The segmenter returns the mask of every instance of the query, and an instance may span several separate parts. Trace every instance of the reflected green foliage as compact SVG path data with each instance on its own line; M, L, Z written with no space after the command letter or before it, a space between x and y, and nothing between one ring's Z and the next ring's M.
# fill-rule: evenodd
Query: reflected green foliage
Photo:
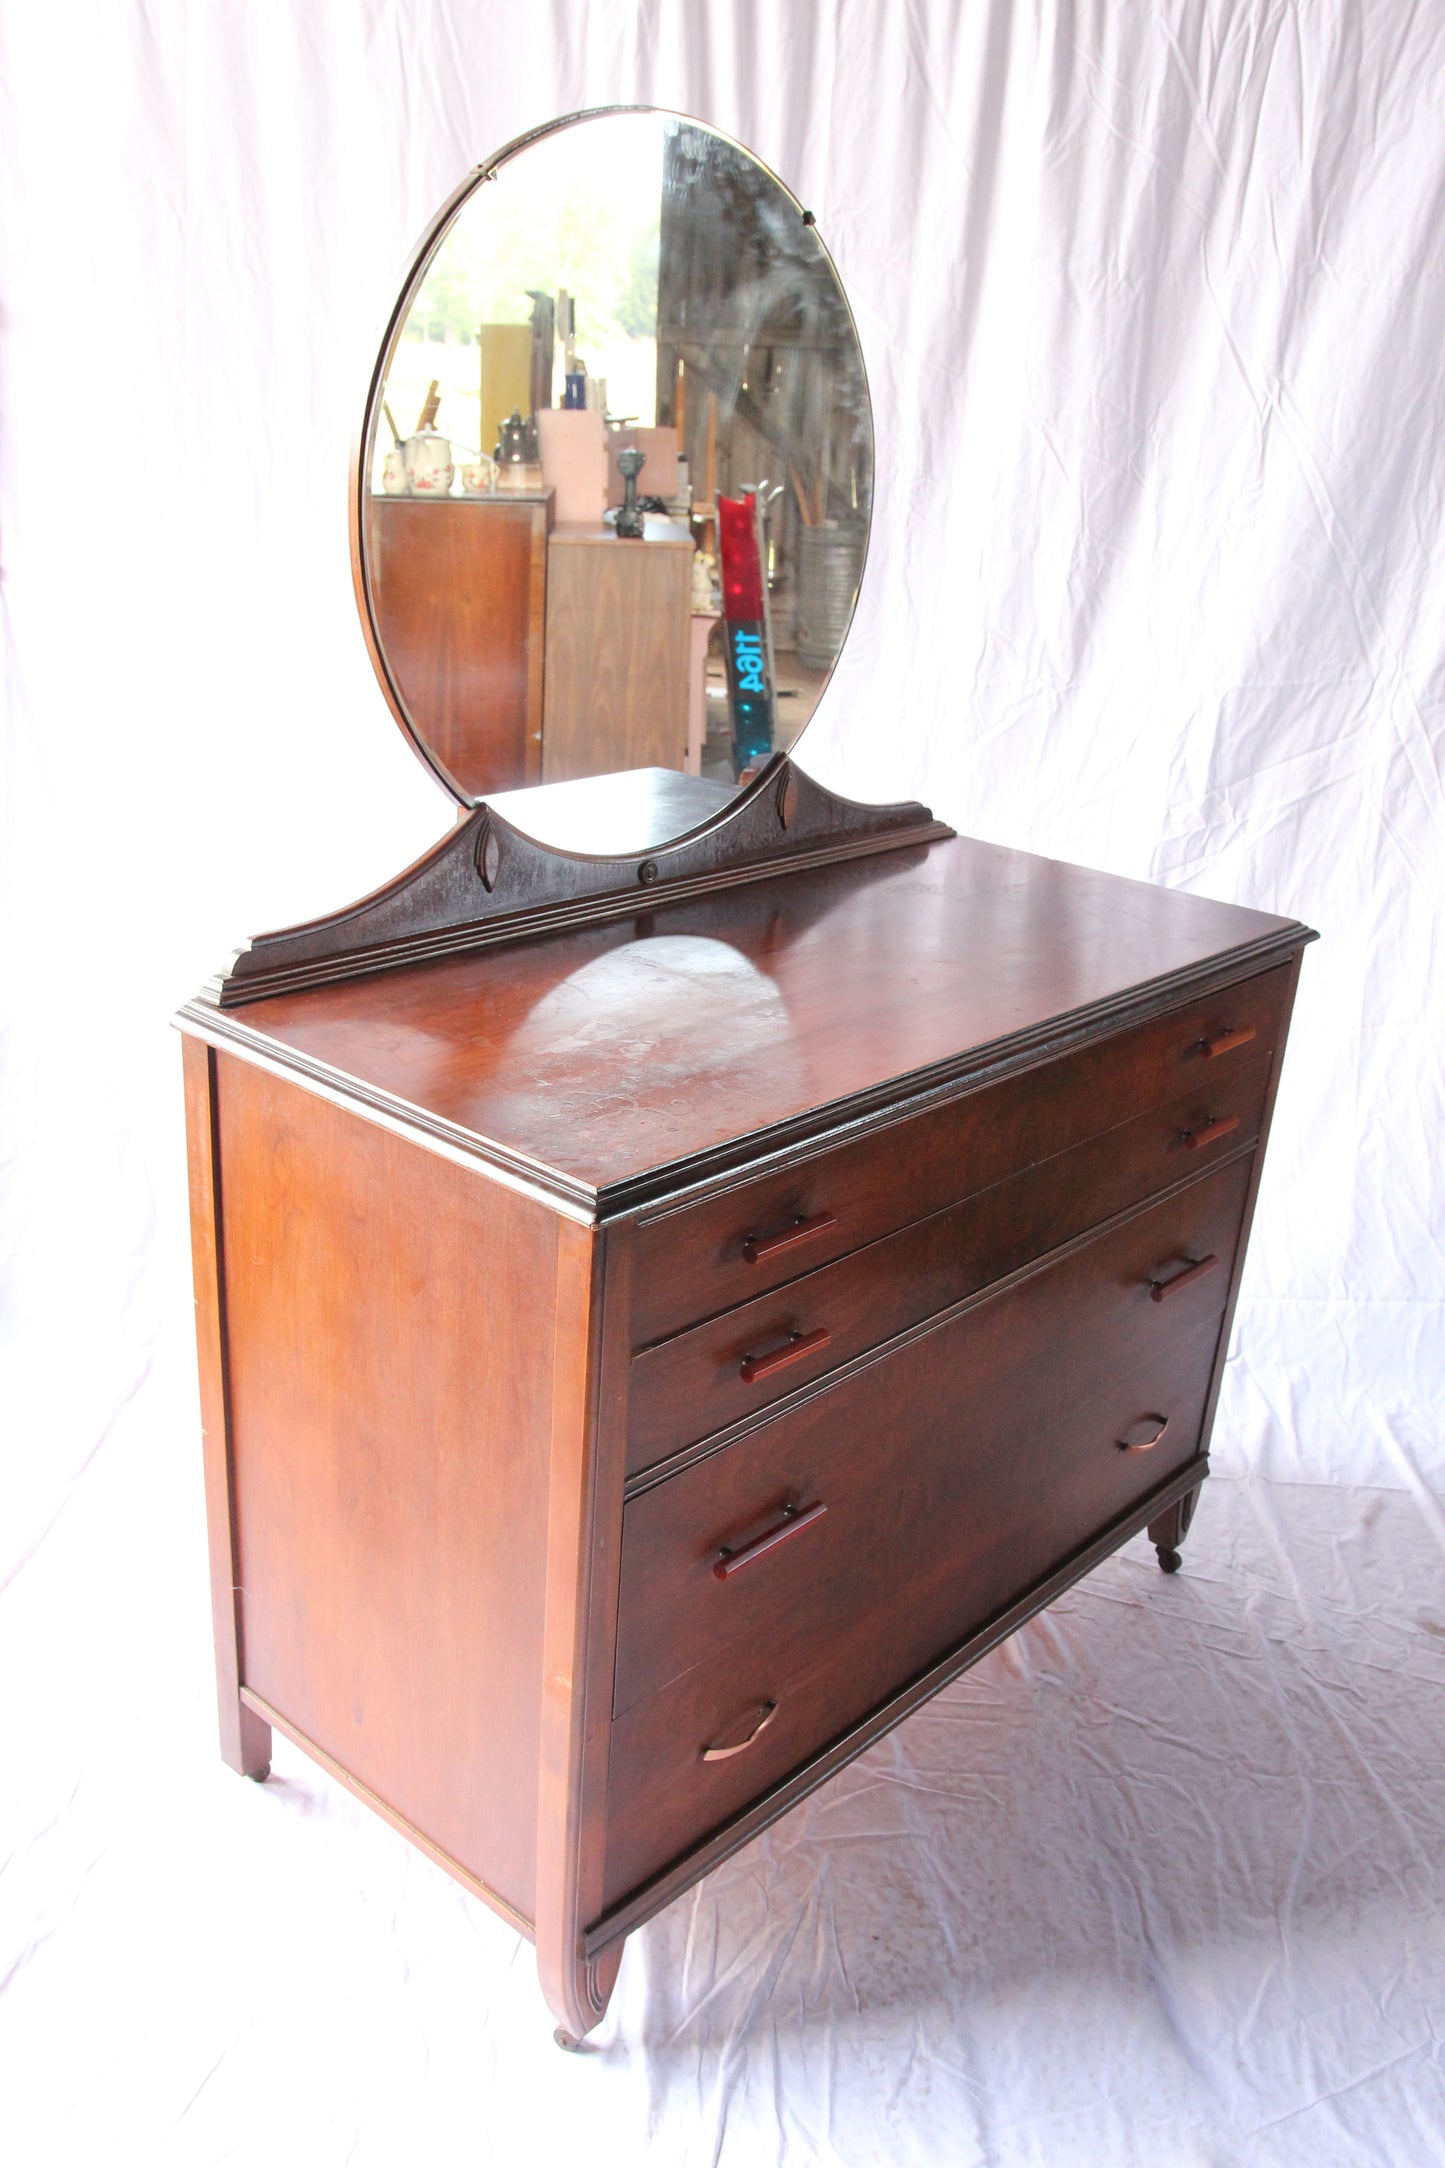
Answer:
M603 189L589 163L579 170L574 139L566 135L537 146L523 163L504 170L469 202L435 256L405 327L408 339L471 343L481 323L527 323L531 314L530 291L566 289L576 302L578 348L589 361L621 339L655 336L660 206L660 145L651 130L642 157L623 158Z
M621 295L617 311L617 321L622 331L635 338L651 338L655 336L657 322L660 245L659 229L655 226L637 233L630 252L627 283Z

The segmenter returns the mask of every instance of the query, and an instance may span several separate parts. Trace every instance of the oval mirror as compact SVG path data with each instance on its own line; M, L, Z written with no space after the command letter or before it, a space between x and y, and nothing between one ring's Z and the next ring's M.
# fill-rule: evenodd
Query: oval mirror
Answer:
M361 610L378 673L398 719L441 782L465 805L485 799L515 825L559 848L602 854L656 846L707 821L800 736L845 639L861 576L872 498L872 430L865 372L851 311L811 216L760 162L715 129L654 109L584 113L519 139L470 177L437 217L417 253L373 375L353 491L354 559Z

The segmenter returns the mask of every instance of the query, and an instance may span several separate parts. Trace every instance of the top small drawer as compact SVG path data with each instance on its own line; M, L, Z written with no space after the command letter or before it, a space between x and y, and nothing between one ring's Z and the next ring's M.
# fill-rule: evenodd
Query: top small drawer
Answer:
M1140 1114L1236 1063L1257 1061L1276 1045L1289 999L1290 968L1285 966L1243 981L1195 1003L856 1140L817 1153L799 1165L643 1221L637 1231L632 1344L636 1349L757 1295Z

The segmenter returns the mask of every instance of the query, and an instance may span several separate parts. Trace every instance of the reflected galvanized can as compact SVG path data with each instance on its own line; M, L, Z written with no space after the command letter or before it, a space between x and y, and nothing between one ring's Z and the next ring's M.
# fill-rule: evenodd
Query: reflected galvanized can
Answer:
M799 539L797 630L797 656L805 667L823 669L832 666L844 642L860 580L866 532L860 525L831 523L802 528Z

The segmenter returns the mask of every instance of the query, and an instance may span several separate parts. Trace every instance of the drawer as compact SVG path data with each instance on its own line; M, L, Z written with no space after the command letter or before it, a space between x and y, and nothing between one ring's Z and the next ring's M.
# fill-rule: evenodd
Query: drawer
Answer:
M619 1681L635 1689L702 1650L700 1659L613 1720L604 1903L613 1904L736 1815L1049 1574L1197 1452L1220 1324L1215 1316L1136 1354L1102 1390L1076 1395L1067 1364L1047 1386L1026 1371L1000 1386L987 1359L975 1371L972 1342L989 1329L976 1312L866 1372L777 1440L759 1432L750 1468L737 1448L645 1495L628 1508ZM784 1502L823 1503L827 1513L724 1584L711 1571L721 1543L743 1544ZM1121 1451L1117 1440L1147 1438L1164 1415L1168 1428L1152 1450Z
M1070 1521L1074 1545L1196 1450L1189 1396L1209 1365L1231 1273L1251 1165L1244 1159L1158 1205L796 1407L627 1501L623 1522L614 1707L621 1712L763 1623L822 1609L849 1588L864 1606L916 1603L919 1560L937 1543L948 1558L957 1550L959 1509L990 1512L993 1525L970 1533L974 1545L1000 1537L1003 1559L1019 1554L1016 1514L998 1524L1000 1471L1039 1467L1030 1437L1054 1434L1078 1405L1122 1391L1117 1420L1168 1417L1168 1430L1151 1450L1112 1451L1091 1465L1088 1505ZM718 1579L714 1568L786 1525L786 1514L800 1523L786 1538ZM988 1585L988 1610L1026 1585L1017 1579L1011 1589ZM1190 1263L1211 1255L1219 1264L1184 1280ZM1155 1302L1155 1285L1177 1287Z
M1283 966L1026 1072L812 1157L800 1165L640 1222L635 1254L632 1345L639 1348L762 1293L1193 1089L1209 1097L1232 1073L1271 1054L1283 1027L1289 999L1290 966Z
M635 1473L778 1400L800 1385L1025 1265L1041 1254L1258 1137L1271 1066L1263 1059L1195 1085L1189 1094L1113 1129L637 1355L631 1365L628 1471Z

